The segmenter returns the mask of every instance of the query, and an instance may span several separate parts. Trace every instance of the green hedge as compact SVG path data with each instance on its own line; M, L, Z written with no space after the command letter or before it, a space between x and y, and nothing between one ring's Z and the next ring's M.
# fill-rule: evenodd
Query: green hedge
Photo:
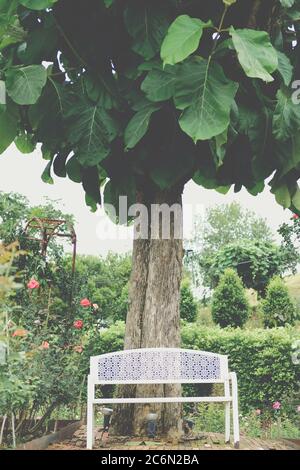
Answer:
M230 368L237 373L239 389L240 410L245 413L254 409L270 409L273 402L278 401L284 403L288 401L296 390L300 380L300 366L295 366L292 361L292 345L300 336L292 328L281 328L266 330L259 329L253 330L229 329L223 329L216 327L197 326L193 323L182 325L182 347L190 349L196 349L229 355ZM93 341L86 347L85 354L94 355L122 349L125 328L123 322L119 322L110 328L102 332L99 339Z
M246 412L255 409L270 409L274 401L288 402L298 387L300 376L300 366L293 365L292 356L292 346L297 338L295 336L295 330L282 328L266 330L258 329L254 330L228 329L201 327L197 328L193 325L186 324L182 330L182 336L183 346L187 348L199 349L228 355L230 370L237 372L239 391L240 410Z

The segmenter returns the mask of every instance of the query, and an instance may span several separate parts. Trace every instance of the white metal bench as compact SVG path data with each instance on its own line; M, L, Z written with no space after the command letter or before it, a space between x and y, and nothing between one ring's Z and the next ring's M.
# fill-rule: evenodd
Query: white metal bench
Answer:
M233 416L233 434L235 447L239 447L238 391L236 373L228 371L228 356L201 351L169 348L151 348L128 350L90 357L90 373L88 377L87 435L87 448L92 449L94 442L94 405L137 403L150 403L225 402L225 442L230 442L231 404ZM95 386L113 384L165 384L186 383L192 384L205 383L217 383L224 384L224 396L195 397L167 397L123 398L95 398Z

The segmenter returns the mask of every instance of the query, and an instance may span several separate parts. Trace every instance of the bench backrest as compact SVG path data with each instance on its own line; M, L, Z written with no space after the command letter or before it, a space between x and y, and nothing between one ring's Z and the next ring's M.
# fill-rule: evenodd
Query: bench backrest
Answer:
M91 357L90 370L90 374L94 382L100 384L108 384L165 383L204 383L223 382L228 375L228 360L227 356L202 351L168 348L149 348L141 349L127 350Z

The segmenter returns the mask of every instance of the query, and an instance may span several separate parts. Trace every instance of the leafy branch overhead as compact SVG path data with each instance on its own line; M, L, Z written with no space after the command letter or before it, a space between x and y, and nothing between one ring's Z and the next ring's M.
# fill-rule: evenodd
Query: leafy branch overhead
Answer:
M236 192L244 186L252 195L263 191L265 179L272 175L271 190L280 204L300 213L300 193L297 182L300 175L300 107L296 81L299 76L300 0L275 0L271 2L254 2L250 0L212 0L203 3L198 0L167 1L125 0L91 0L87 3L83 0L0 0L0 150L2 154L14 140L19 150L29 153L40 142L47 165L42 177L45 182L54 183L53 174L83 184L87 202L94 210L100 199L100 187L110 179L114 189L114 201L124 190L131 195L146 184L153 188L166 189L193 178L199 184L225 192L234 184Z

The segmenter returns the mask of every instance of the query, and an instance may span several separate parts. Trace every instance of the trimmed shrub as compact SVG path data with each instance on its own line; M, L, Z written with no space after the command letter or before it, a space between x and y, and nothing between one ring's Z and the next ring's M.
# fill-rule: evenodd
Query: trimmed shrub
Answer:
M212 298L212 317L215 323L223 327L231 326L232 327L239 327L244 325L248 318L250 310L249 305L241 279L239 277L235 271L231 269L226 269L220 280L219 284L214 291Z
M288 289L283 280L279 277L275 277L270 282L267 288L266 296L262 303L264 325L270 328L278 326L284 326L287 324L294 324L296 317L296 307L289 294Z
M188 322L192 322L196 321L198 308L197 307L197 303L195 300L188 280L184 280L181 287L180 308L180 315L181 319L185 320Z

